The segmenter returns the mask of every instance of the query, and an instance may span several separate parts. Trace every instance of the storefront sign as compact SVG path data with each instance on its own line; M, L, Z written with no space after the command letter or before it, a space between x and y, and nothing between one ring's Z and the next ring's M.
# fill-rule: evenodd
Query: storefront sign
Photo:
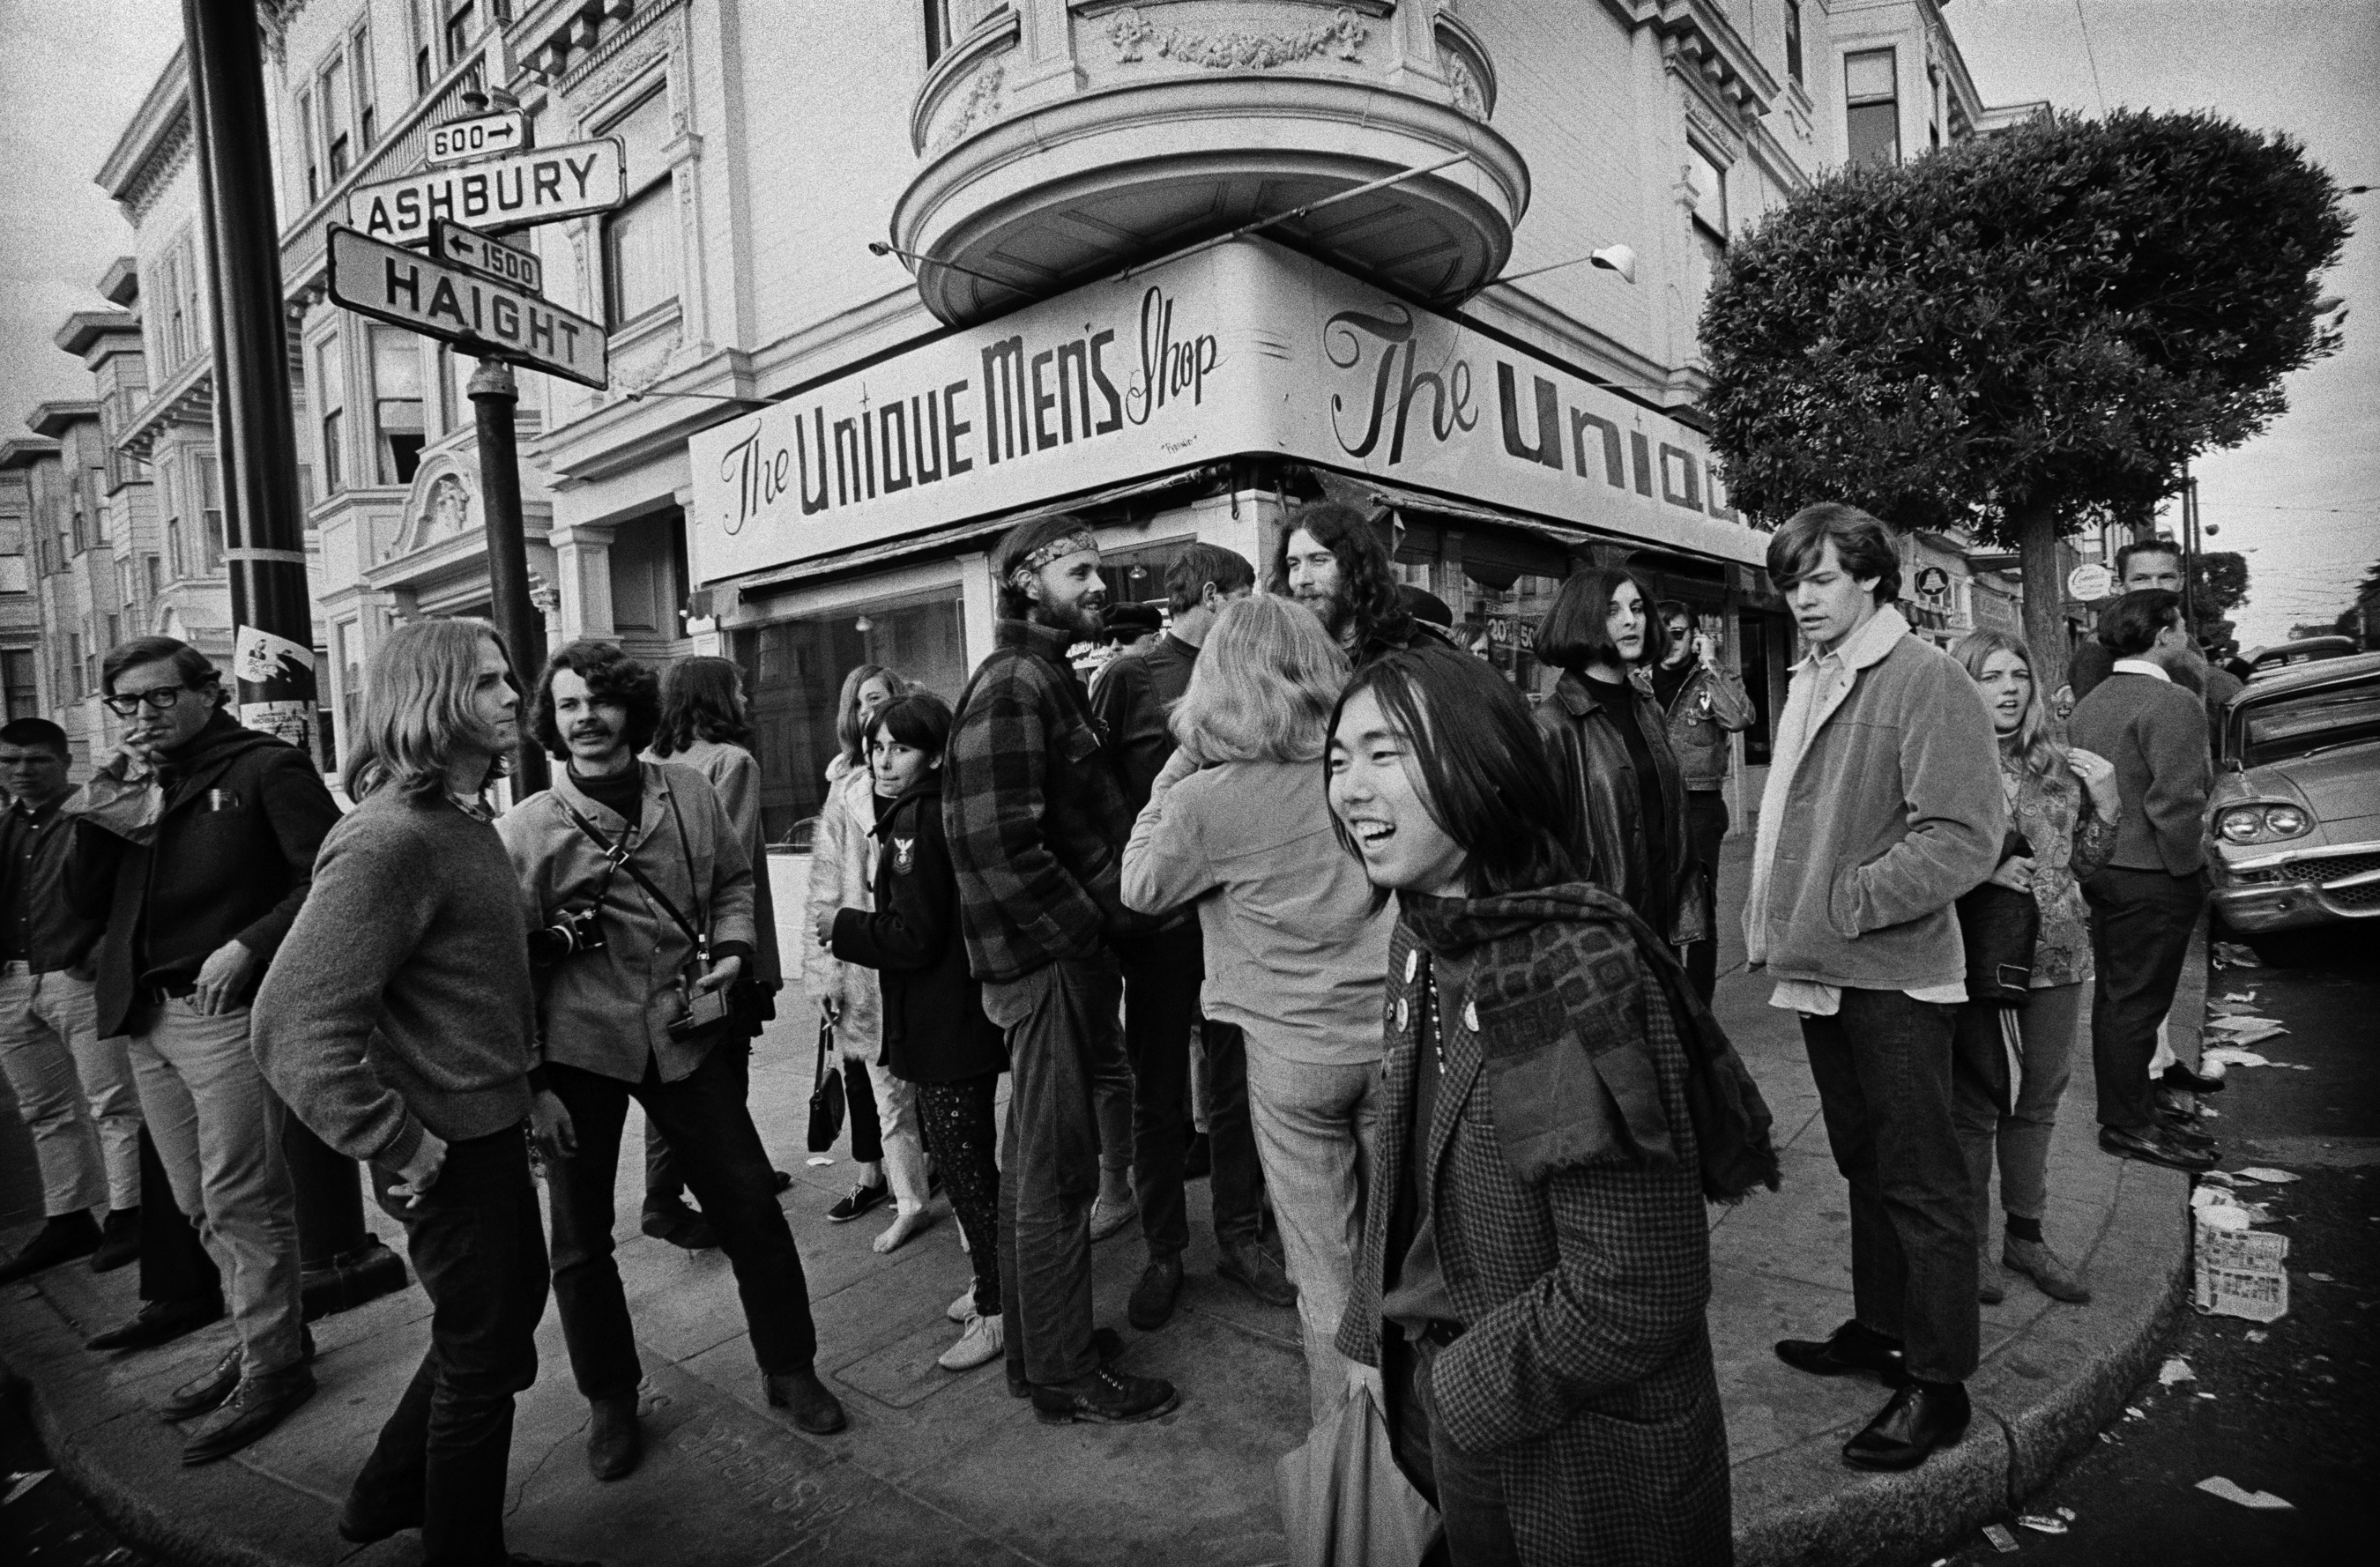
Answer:
M1250 240L1082 289L979 327L952 334L692 439L694 565L698 580L715 581L1240 454L1277 454L1546 518L1752 564L1763 560L1767 539L1737 517L1696 431L1570 370L1379 292L1307 258Z

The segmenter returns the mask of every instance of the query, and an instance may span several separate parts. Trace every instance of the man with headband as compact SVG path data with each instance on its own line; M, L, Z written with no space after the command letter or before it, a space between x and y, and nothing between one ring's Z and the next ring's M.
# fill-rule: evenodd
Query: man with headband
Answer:
M1083 519L1060 514L1017 525L992 552L999 606L994 645L959 700L945 764L944 815L972 972L982 982L985 1011L1005 1033L1012 1075L999 1238L1010 1392L1030 1397L1042 1422L1152 1420L1179 1403L1172 1384L1116 1371L1117 1336L1093 1330L1089 1218L1099 1177L1092 1083L1123 1069L1117 1021L1122 973L1107 939L1135 923L1119 898L1121 854L1132 822L1112 747L1095 721L1067 650L1099 636L1107 600L1096 540Z

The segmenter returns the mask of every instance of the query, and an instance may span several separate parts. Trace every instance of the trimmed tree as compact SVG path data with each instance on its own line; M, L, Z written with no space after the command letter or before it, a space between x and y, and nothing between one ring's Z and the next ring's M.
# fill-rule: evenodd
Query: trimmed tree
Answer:
M2318 298L2318 274L2336 261L2351 228L2335 182L2288 137L2257 133L2208 115L2122 112L2099 121L2051 116L1885 169L1843 171L1795 197L1732 243L1700 323L1712 386L1704 405L1734 501L1770 524L1815 500L1849 500L1902 528L1962 524L1982 542L2019 553L2022 564L2025 626L2045 690L2063 685L2067 650L2056 541L2096 520L2142 526L2181 484L2193 455L2246 441L2286 409L2282 375L2339 349L2343 314Z

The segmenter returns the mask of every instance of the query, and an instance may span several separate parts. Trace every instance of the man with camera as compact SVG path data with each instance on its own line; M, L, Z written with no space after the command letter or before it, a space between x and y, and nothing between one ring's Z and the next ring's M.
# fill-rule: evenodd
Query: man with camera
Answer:
M170 1394L160 1413L175 1421L212 1415L184 1448L186 1464L222 1459L263 1436L315 1391L301 1316L299 1252L293 1188L280 1143L285 1111L268 1088L250 1051L250 1000L307 895L318 848L340 813L307 754L241 725L226 711L219 674L194 647L155 636L116 647L103 662L103 700L126 725L121 746L68 807L79 817L64 881L68 906L106 925L95 951L98 1036L127 1035L143 1115L180 1209L194 1218L228 1289L237 1341L216 1364Z
M629 1099L662 1131L735 1271L768 1403L787 1408L801 1429L820 1434L843 1428L845 1412L812 1370L816 1341L801 1260L775 1194L773 1171L747 1109L750 1035L727 1004L729 989L755 951L753 871L742 842L704 775L687 766L638 759L659 723L657 675L612 644L579 640L552 654L539 686L532 724L539 742L565 766L551 789L525 799L497 823L524 898L541 992L538 1017L545 1076L574 1125L577 1150L549 1169L553 1288L577 1385L592 1408L587 1462L599 1480L625 1476L640 1457L636 1393L642 1373L612 1243L616 1162Z

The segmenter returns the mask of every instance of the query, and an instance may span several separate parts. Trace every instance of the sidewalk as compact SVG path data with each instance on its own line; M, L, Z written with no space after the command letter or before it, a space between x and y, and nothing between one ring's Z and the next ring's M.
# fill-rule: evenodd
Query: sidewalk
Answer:
M1026 1562L1244 1567L1283 1561L1272 1466L1304 1439L1305 1378L1293 1312L1268 1308L1216 1278L1204 1183L1192 1186L1193 1237L1181 1312L1160 1332L1127 1335L1129 1369L1174 1379L1184 1393L1177 1413L1145 1427L1045 1427L1006 1393L997 1364L956 1378L933 1364L955 1332L941 1312L969 1277L949 1216L891 1257L870 1252L880 1216L837 1228L822 1213L849 1183L848 1159L817 1169L801 1161L813 1035L791 995L755 1061L752 1101L766 1141L798 1181L784 1201L808 1269L825 1373L852 1414L844 1434L813 1439L765 1407L724 1257L682 1252L637 1233L642 1167L633 1119L623 1163L619 1259L645 1355L646 1461L630 1479L599 1487L581 1462L587 1408L571 1385L555 1313L540 1328L541 1379L521 1401L513 1452L514 1549L630 1564ZM1725 911L1718 1010L1768 1098L1784 1149L1785 1188L1714 1214L1711 1325L1734 1463L1738 1557L1743 1563L1905 1563L1950 1544L2034 1485L2110 1416L2145 1366L2185 1267L2185 1177L2103 1157L2095 1145L2086 1051L2053 1152L2051 1238L2085 1260L2094 1302L2060 1306L2016 1280L2007 1305L1986 1308L1975 1426L1961 1444L1909 1476L1864 1476L1843 1467L1837 1450L1882 1403L1873 1382L1829 1382L1789 1372L1769 1348L1782 1335L1821 1336L1850 1314L1848 1219L1793 1022L1746 976L1733 910ZM54 1462L130 1537L189 1563L338 1563L401 1567L419 1561L418 1535L349 1549L331 1529L339 1500L427 1343L426 1300L416 1288L314 1324L322 1392L282 1429L229 1463L183 1471L179 1433L151 1412L164 1392L220 1354L227 1326L128 1357L91 1355L81 1340L133 1308L133 1269L100 1278L71 1265L0 1292L0 1345L29 1391ZM1097 1248L1098 1317L1119 1327L1143 1251L1128 1235ZM1731 840L1721 886L1741 897L1749 842ZM2200 1015L2195 993L2178 1001L2176 1018Z

